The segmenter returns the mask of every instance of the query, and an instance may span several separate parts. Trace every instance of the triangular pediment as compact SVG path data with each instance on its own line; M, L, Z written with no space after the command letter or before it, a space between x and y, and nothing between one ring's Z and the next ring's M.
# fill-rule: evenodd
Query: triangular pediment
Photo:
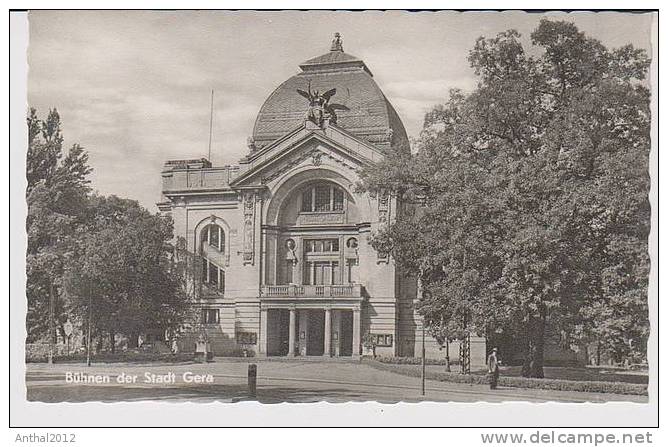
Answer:
M294 166L310 158L315 166L321 162L321 157L327 157L333 159L340 165L357 170L381 160L384 156L378 149L348 133L343 130L331 125L325 129L312 128L302 125L257 153L247 158L246 163L250 167L231 183L232 188L238 187L258 185L267 183L289 167Z

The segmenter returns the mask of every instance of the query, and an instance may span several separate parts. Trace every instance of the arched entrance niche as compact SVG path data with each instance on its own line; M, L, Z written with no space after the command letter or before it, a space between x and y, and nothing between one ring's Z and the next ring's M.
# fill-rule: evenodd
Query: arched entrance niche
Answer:
M354 193L354 182L337 171L321 167L294 171L277 186L266 209L266 284L281 285L327 285L352 284L359 281L359 223L369 222L369 205L363 197Z

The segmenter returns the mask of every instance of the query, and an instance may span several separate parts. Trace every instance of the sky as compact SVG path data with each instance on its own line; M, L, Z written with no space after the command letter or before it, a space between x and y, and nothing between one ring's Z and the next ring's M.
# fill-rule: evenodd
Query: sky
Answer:
M404 123L409 136L418 137L426 110L444 101L450 88L473 89L477 80L466 59L478 36L490 37L510 28L518 30L529 47L530 34L544 14L518 12L340 12L118 11L39 11L29 13L28 102L44 118L50 108L57 108L61 118L66 148L77 142L88 151L93 172L91 176L93 190L136 200L153 212L160 198L161 170L165 160L207 157L211 90L215 90L211 160L215 165L234 164L249 151L246 144L261 104L279 84L298 72L300 62L328 52L334 31L342 34L344 51L364 60ZM549 13L550 18L574 22L583 31L612 48L628 44L651 51L652 15L612 13Z

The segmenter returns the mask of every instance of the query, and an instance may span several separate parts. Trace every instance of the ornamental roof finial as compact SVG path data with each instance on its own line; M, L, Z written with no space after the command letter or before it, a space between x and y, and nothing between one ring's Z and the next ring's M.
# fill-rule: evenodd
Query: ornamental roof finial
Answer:
M339 32L334 33L334 38L331 46L330 51L336 51L343 52L342 38Z

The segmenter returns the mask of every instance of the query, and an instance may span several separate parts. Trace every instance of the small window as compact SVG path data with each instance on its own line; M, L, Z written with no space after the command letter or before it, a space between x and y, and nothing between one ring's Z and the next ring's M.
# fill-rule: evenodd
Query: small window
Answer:
M236 334L237 342L238 344L251 345L256 345L257 343L257 334L254 332L239 332Z
M393 344L393 335L391 334L373 334L373 338L374 337L376 342L376 346L381 347L391 347Z
M219 309L202 309L202 320L203 324L218 324L220 321L219 313Z
M209 262L209 277L208 282L213 285L217 286L219 283L219 270L214 264Z
M339 239L320 239L318 240L308 240L304 241L304 245L306 253L330 253L339 251Z
M216 266L216 265L207 259L203 259L202 268L202 282L224 293L225 287L225 271Z

